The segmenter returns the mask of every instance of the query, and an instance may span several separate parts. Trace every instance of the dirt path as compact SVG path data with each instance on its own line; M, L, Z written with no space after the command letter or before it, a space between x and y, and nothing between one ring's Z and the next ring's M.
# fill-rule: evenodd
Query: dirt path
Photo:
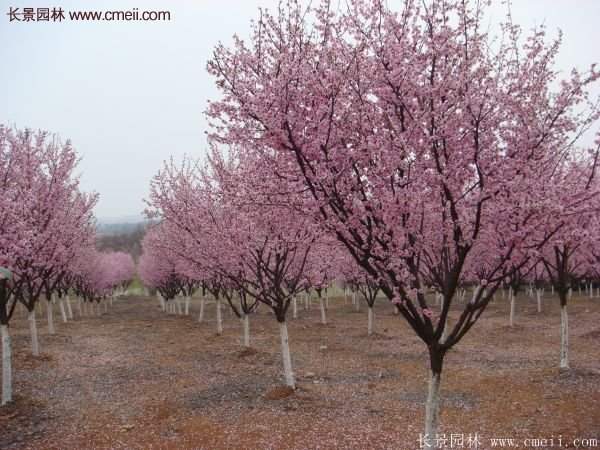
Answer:
M251 320L252 352L240 351L240 323L226 312L224 336L215 336L214 305L207 305L205 324L196 323L197 303L192 305L193 317L165 316L154 299L131 297L120 300L102 317L83 317L64 325L57 314L57 334L49 337L40 318L41 358L28 357L29 344L25 320L19 317L11 328L15 356L16 404L0 411L0 449L202 448L206 449L321 448L417 449L421 429L427 376L425 348L383 300L376 310L377 337L366 337L366 308L357 314L339 298L332 302L328 326L319 325L316 305L309 311L300 310L300 318L289 325L294 368L300 389L288 398L278 387L282 374L275 318L264 309ZM507 328L508 305L500 300L447 359L442 387L445 400L442 417L443 433L476 434L483 436L600 438L600 300L579 299L571 303L571 354L573 370L568 374L557 372L559 311L549 298L541 316L535 313L534 299L523 299L517 315L517 327Z

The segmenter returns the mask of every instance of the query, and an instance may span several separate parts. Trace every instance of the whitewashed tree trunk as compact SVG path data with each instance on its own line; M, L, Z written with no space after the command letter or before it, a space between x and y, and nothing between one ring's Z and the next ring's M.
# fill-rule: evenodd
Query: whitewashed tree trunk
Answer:
M11 342L8 325L0 325L0 331L2 347L2 391L1 404L2 406L12 401L12 371L11 348Z
M204 297L201 297L200 302L200 309L199 314L198 321L200 324L203 320L204 312L204 305L205 301Z
M542 312L541 293L540 288L536 290L537 302L537 312L540 313Z
M282 354L284 370L284 374L285 384L291 388L295 389L295 384L294 375L293 375L291 358L289 346L289 339L287 327L286 322L279 322L281 342Z
M356 297L355 300L355 309L358 313L360 310L360 299Z
M66 323L68 319L64 303L64 299L62 296L59 300L59 306L63 323Z
M104 310L107 314L108 310L108 304L109 300L106 299L103 301L104 305Z
M569 333L568 328L568 318L567 305L563 305L565 306L561 306L561 334L560 365L560 369L569 369L568 344Z
M223 332L222 318L221 307L221 300L220 298L216 300L216 305L217 325L217 335L221 335Z
M321 320L321 324L326 325L327 323L326 311L324 299L321 297L319 297L320 303Z
M174 299L177 310L177 314L180 315L184 314L183 313L181 305L181 299L178 297L177 297Z
M244 313L241 314L243 314L241 319L243 327L243 343L244 347L249 348L250 346L250 330L249 315Z
M82 301L80 297L78 297L77 301L79 316L82 317L83 315L82 305Z
M297 319L298 315L297 300L296 296L294 296L292 300L293 315L293 319Z
M370 305L368 308L368 335L370 336L373 334L374 330L374 312L372 307Z
M555 286L551 285L551 294L554 295L554 287Z
M329 306L329 299L328 288L326 288L325 291L325 296L326 294L325 301L326 307L328 310Z
M185 299L185 315L188 316L189 314L190 301L190 297L188 296L186 296Z
M47 301L47 318L48 330L49 334L55 334L55 330L53 318L53 306L51 301Z
M29 326L30 330L31 342L31 348L33 356L39 356L39 344L37 328L37 324L35 315L35 311L30 311L28 315Z
M72 307L70 296L70 295L67 294L66 297L67 312L68 312L69 319L73 320L74 317Z
M509 289L510 307L509 327L513 327L514 323L515 307L515 296L511 289Z
M429 381L428 394L426 406L425 435L432 446L432 448L437 448L436 441L438 428L440 404L440 382L441 378L439 373L435 373L431 372Z

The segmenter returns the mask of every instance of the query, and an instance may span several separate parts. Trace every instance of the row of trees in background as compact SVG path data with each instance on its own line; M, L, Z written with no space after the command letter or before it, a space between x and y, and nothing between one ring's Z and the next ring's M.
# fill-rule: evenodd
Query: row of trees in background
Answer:
M0 125L0 244L0 265L3 269L0 281L0 327L2 339L2 405L12 401L12 370L9 325L19 305L26 310L31 336L31 350L34 355L40 355L35 307L45 300L49 332L54 333L53 303L58 303L64 322L73 317L70 293L87 303L98 303L126 284L133 276L135 269L131 256L124 253L99 253L95 247L95 222L92 210L97 201L97 195L80 192L78 179L74 174L79 158L68 141L64 143L47 133L13 129Z
M338 10L328 0L306 10L291 0L273 15L262 10L248 42L236 38L232 46L218 45L208 66L223 96L206 110L211 123L209 159L203 163L167 164L152 182L147 215L160 221L146 238L142 260L146 281L170 299L184 280L196 280L217 296L231 291L250 306L254 300L272 309L280 328L285 381L294 387L285 317L295 298L309 287L320 290L336 279L360 285L366 292L381 290L428 349L430 373L425 432L431 439L437 434L440 386L444 357L476 323L503 284L516 289L527 277L539 287L544 280L558 293L561 305L561 367L568 368L567 346L568 332L567 300L574 280L598 281L599 184L597 176L598 148L583 148L576 143L599 118L598 104L589 98L589 89L600 77L594 66L584 72L574 70L562 78L554 66L561 39L548 42L543 26L526 35L509 19L501 25L501 39L489 35L484 19L486 3L457 0L405 1L397 12L380 0L355 0ZM458 318L449 321L450 307L458 308ZM472 295L465 299L464 286L473 286ZM242 317L253 310L238 308Z

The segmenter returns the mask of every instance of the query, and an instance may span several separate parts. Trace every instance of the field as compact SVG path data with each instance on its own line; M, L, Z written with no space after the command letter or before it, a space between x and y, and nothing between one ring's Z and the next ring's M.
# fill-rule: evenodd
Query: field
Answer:
M274 318L264 306L251 320L251 350L241 349L241 325L225 310L223 336L216 335L214 302L207 305L204 324L197 323L198 299L193 300L190 317L164 315L154 297L131 296L121 298L101 317L82 317L63 325L56 313L57 335L46 335L44 319L39 319L42 356L31 358L26 320L18 314L11 327L14 349L16 402L0 411L0 449L318 449L341 448L364 449L418 449L427 387L427 358L424 346L383 299L376 306L376 336L367 337L366 306L357 312L339 296L331 299L327 326L319 325L319 310L315 301L309 311L300 308L298 320L290 320L290 344L298 389L293 393L282 387L278 329ZM508 327L508 302L498 297L475 327L446 358L442 383L441 432L465 440L461 448L468 448L467 439L477 434L482 449L491 448L490 438L515 438L516 448L526 448L523 439L562 437L562 448L573 448L573 438L600 439L600 300L574 296L570 304L570 372L558 371L560 315L556 298L544 297L544 311L537 314L534 299L520 294L514 328ZM559 448L548 445L536 448Z

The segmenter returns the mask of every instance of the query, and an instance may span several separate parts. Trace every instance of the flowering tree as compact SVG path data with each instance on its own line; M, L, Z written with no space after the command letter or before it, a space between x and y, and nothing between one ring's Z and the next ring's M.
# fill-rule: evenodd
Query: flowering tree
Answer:
M291 302L295 295L302 290L306 262L315 236L310 217L301 214L287 202L282 204L277 195L265 196L254 186L261 173L259 161L237 158L238 154L232 149L229 160L214 148L209 168L200 168L188 162L180 168L168 164L153 180L150 198L151 214L160 216L169 227L177 231L178 239L173 239L172 250L182 258L187 258L189 265L213 272L206 289L220 288L214 295L231 286L271 308L279 325L285 382L289 387L296 387L292 369L286 315Z
M163 227L160 225L153 227L148 230L142 243L143 252L139 262L139 273L143 283L147 286L158 291L162 300L166 301L168 305L162 305L164 310L169 310L169 301L173 299L181 292L183 275L178 272L176 263L172 255L166 252L163 244L164 240Z
M398 13L379 0L355 0L347 12L335 13L327 0L306 12L300 7L280 8L276 17L264 12L256 23L250 45L237 38L231 49L219 44L208 67L223 95L209 106L213 143L234 147L255 158L278 179L302 185L290 192L290 202L297 201L293 192L310 192L310 199L303 198L304 206L377 283L428 348L431 372L424 430L430 439L436 436L439 410L439 390L444 356L476 324L504 277L530 260L532 249L546 243L533 240L537 225L547 217L543 196L553 170L566 159L581 131L598 118L597 110L580 111L586 104L588 86L600 77L593 67L587 74L574 71L559 84L553 64L561 41L546 43L544 29L536 30L522 42L520 29L510 22L503 25L504 39L495 43L481 26L485 3L456 0L405 1ZM495 247L494 253L477 252L478 262L485 268L472 299L465 304L457 322L446 332L448 313L473 250L479 246ZM434 316L425 295L425 279L442 295L442 310Z
M568 318L567 303L572 287L586 272L586 263L590 258L598 238L599 223L596 217L600 208L600 201L598 183L594 180L595 164L589 165L579 162L563 166L553 174L554 188L546 193L555 210L548 216L549 225L541 231L555 230L549 239L549 243L541 254L541 261L547 272L548 277L558 294L561 308L560 349L560 369L569 369L568 346ZM540 238L546 238L542 232Z
M90 242L93 237L93 222L92 209L96 202L96 196L83 194L79 190L78 179L73 175L77 162L77 156L69 142L63 143L44 132L33 133L29 130L12 130L0 124L0 184L3 196L0 202L0 265L10 271L12 279L10 285L5 282L0 294L0 327L2 331L3 365L3 404L12 399L10 336L8 332L9 321L14 312L17 300L27 307L34 355L39 355L39 349L34 307L41 294L45 292L48 299L63 279L72 260L80 247ZM48 303L49 324L53 330L51 303Z

